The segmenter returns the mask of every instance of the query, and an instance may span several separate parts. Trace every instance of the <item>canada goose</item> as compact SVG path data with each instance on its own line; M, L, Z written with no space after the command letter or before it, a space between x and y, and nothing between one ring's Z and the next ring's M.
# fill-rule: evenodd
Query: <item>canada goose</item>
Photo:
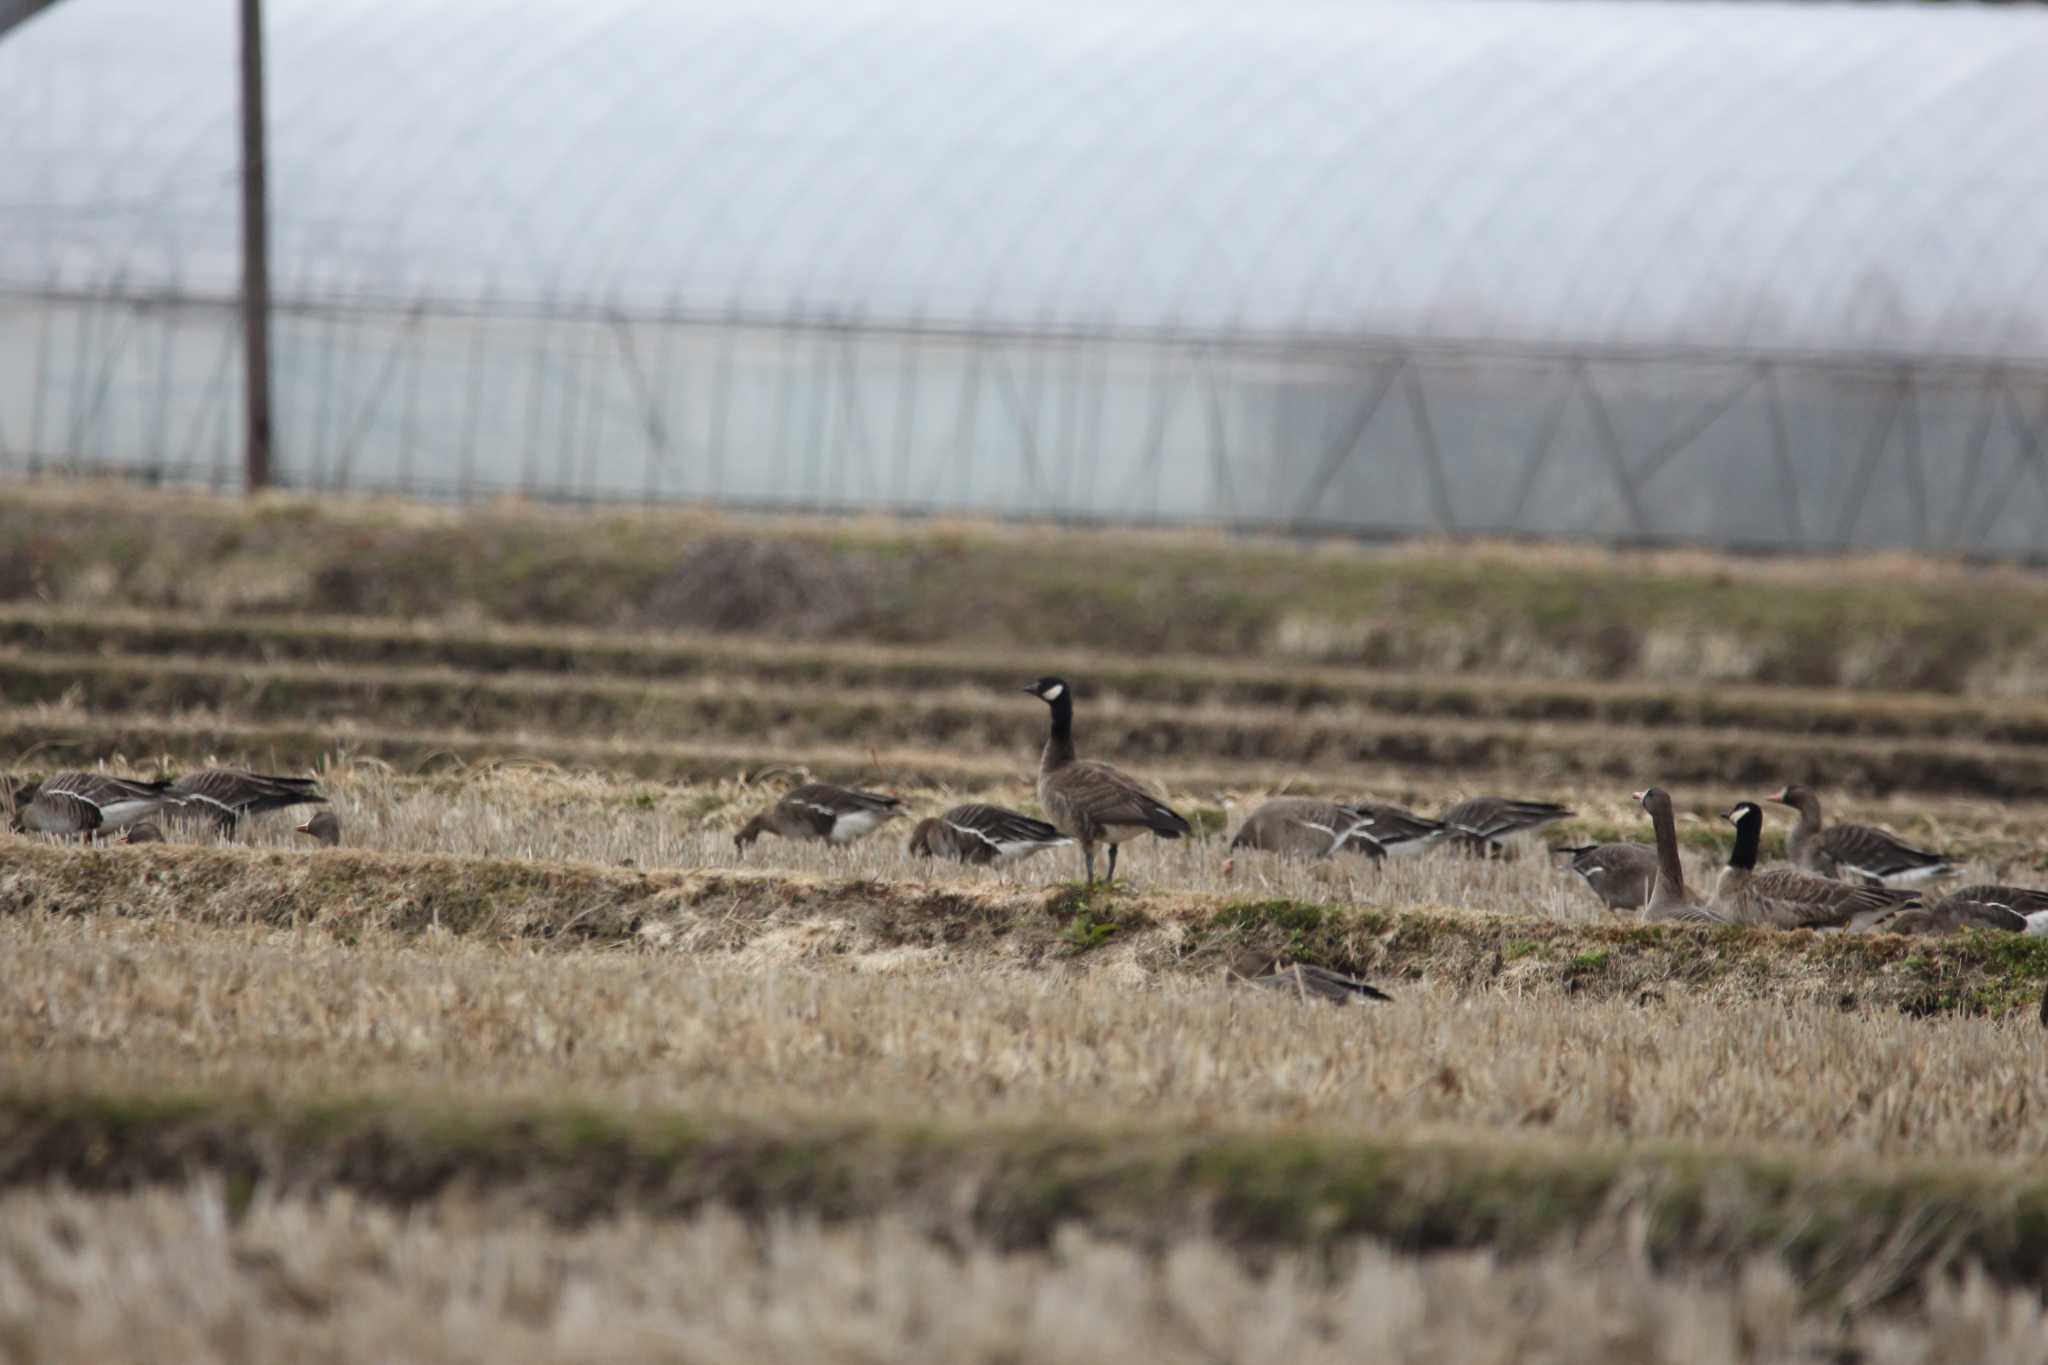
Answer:
M971 865L999 865L1023 860L1043 850L1074 843L1049 823L999 806L969 802L952 807L939 816L919 820L906 847L909 855L949 857Z
M1782 928L1820 928L1848 926L1857 915L1896 906L1913 900L1911 894L1848 884L1787 868L1775 868L1759 874L1755 869L1763 818L1762 808L1752 801L1740 802L1723 815L1736 827L1736 841L1709 907L1730 922Z
M1658 871L1658 854L1655 846L1631 842L1612 842L1573 846L1553 846L1551 853L1571 855L1567 867L1582 878L1609 909L1619 911L1637 911L1648 904Z
M1678 844L1672 803L1667 791L1654 787L1632 794L1652 819L1658 872L1642 912L1644 921L1694 921L1725 922L1720 914L1703 904L1686 886Z
M341 826L337 815L331 808L315 813L308 821L294 827L294 832L307 835L327 847L337 847L341 841Z
M798 840L819 840L836 844L850 843L903 814L901 798L820 783L806 783L786 793L774 806L750 819L734 836L735 848L742 854L764 832Z
M1387 1002L1393 998L1361 979L1318 965L1269 958L1226 967L1225 980L1230 983L1291 994L1301 1001L1321 1000L1340 1005L1367 1000Z
M186 812L210 817L224 834L231 834L242 818L305 804L325 803L328 799L318 792L313 779L259 774L242 769L207 769L180 777L170 788L171 794L182 802Z
M1139 781L1103 761L1077 759L1072 733L1073 705L1070 688L1062 678L1044 677L1022 688L1049 704L1050 730L1041 761L1038 791L1041 806L1059 830L1079 840L1089 885L1093 884L1095 844L1106 843L1109 849L1108 878L1113 882L1120 841L1146 830L1162 838L1176 839L1190 832L1190 822L1148 792Z
M150 843L165 842L165 838L159 826L153 821L145 819L137 822L128 827L123 842L132 845Z
M1247 817L1230 843L1231 850L1254 849L1312 858L1328 857L1342 850L1376 860L1387 857L1387 850L1366 831L1372 817L1361 809L1328 801L1299 797L1279 797L1263 803Z
M169 792L169 781L141 781L82 771L65 771L15 791L14 827L19 831L63 835L77 834L89 838L95 834L121 829L178 802Z
M1444 810L1441 817L1445 836L1462 851L1494 858L1506 853L1503 841L1570 817L1575 812L1558 804L1492 796L1481 796L1456 803Z
M1799 817L1788 841L1788 858L1799 867L1830 878L1851 875L1876 883L1917 881L1947 875L1956 869L1948 856L1911 845L1874 826L1849 823L1824 826L1818 794L1808 786L1793 783L1770 799L1796 809Z

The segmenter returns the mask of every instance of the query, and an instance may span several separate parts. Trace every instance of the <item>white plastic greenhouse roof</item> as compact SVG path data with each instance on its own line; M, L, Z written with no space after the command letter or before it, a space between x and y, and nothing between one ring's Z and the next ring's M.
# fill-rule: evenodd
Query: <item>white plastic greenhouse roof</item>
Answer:
M1777 350L2048 355L2048 13L2032 9L1495 0L932 4L859 0L269 0L276 287L285 296L862 318L870 322L1262 330ZM232 287L236 234L233 6L149 0L65 0L0 43L0 285L87 290Z

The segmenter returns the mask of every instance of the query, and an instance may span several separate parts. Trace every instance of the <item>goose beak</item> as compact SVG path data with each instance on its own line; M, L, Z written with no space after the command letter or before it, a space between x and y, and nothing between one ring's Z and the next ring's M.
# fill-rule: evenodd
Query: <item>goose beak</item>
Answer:
M1787 803L1787 789L1782 789L1778 792L1768 797L1768 800L1779 803Z
M294 827L294 832L305 834L312 834L310 818L307 822L298 825Z
M1722 818L1732 823L1736 822L1739 817L1739 813L1738 808L1732 808L1722 813Z
M1037 684L1033 683L1024 685L1020 690L1025 693L1036 695L1038 691Z
M1632 799L1638 803L1641 803L1647 794L1647 789L1631 793Z

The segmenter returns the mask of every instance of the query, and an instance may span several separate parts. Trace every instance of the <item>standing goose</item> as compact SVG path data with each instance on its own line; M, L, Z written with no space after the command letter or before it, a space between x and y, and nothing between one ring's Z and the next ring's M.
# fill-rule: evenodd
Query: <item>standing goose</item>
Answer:
M1177 839L1190 832L1189 822L1151 794L1139 781L1102 760L1078 760L1072 735L1073 705L1070 689L1062 678L1044 677L1022 688L1047 703L1051 711L1049 736L1042 755L1038 788L1040 804L1056 826L1080 842L1088 884L1093 885L1095 845L1104 842L1109 847L1108 879L1113 881L1120 842L1145 830L1167 839Z
M314 814L307 822L294 827L294 832L307 835L326 847L336 847L340 844L342 835L340 821L332 809L324 809Z
M851 842L904 814L900 798L821 783L806 783L786 793L773 807L751 818L734 836L735 848L742 854L764 832L796 840L820 840L835 844Z
M1878 888L1856 886L1782 867L1758 874L1755 869L1763 820L1761 806L1744 800L1724 814L1736 829L1736 841L1709 907L1730 922L1781 928L1822 928L1847 926L1859 915L1901 905L1902 894Z
M18 788L14 794L14 828L24 832L91 837L95 834L115 831L151 816L177 801L167 781L140 781L91 772L64 771L41 783Z
M1246 819L1230 843L1231 850L1254 849L1310 858L1325 858L1341 851L1359 854L1376 861L1387 856L1387 849L1368 832L1373 817L1360 808L1312 798L1282 797L1264 802Z
M1568 869L1582 877L1607 908L1618 911L1636 911L1648 904L1658 872L1658 852L1655 846L1631 842L1611 842L1574 846L1553 846L1551 853L1570 855Z
M170 788L171 794L182 802L186 811L211 817L223 835L232 834L242 818L305 804L324 804L328 799L318 791L314 779L266 775L238 769L209 769L180 777Z
M1724 922L1722 916L1703 904L1686 886L1678 843L1672 802L1666 790L1653 787L1633 795L1652 819L1657 869L1651 892L1643 908L1642 917L1645 921L1697 921Z
M1954 862L1946 855L1912 845L1875 826L1850 823L1824 826L1820 800L1812 787L1793 783L1770 799L1795 809L1799 816L1788 842L1788 857L1799 867L1827 877L1855 876L1877 884L1918 881L1947 875L1955 870Z
M937 817L927 817L916 824L906 850L913 856L952 858L969 865L988 866L1020 861L1043 850L1072 844L1074 840L1062 835L1053 825L1007 808L983 803L969 803L954 806Z
M1503 841L1570 817L1575 812L1559 804L1492 796L1482 796L1455 803L1443 812L1441 819L1446 835L1463 851L1490 857L1501 857L1506 852Z

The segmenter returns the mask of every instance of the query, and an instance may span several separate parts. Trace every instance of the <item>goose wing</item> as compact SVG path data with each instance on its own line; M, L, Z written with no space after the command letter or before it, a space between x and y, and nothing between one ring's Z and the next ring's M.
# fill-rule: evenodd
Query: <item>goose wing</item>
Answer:
M1996 884L1973 884L1958 888L1941 899L1950 902L1965 901L2003 906L2024 917L2048 910L2048 890Z
M1398 806L1376 803L1347 803L1348 807L1360 816L1361 831L1385 847L1441 835L1445 829L1444 822L1430 819Z
M1276 962L1268 971L1254 975L1239 975L1235 979L1253 987L1293 994L1303 1001L1323 1000L1340 1005L1366 1000L1388 1002L1393 998L1363 980L1328 968L1306 963L1281 964Z
M1925 874L1947 868L1951 862L1945 855L1909 844L1884 830L1865 824L1835 824L1825 827L1818 837L1821 850L1842 867L1880 879L1915 873Z
M1100 760L1078 760L1057 771L1052 777L1067 805L1102 827L1143 827L1164 838L1177 838L1191 831L1190 822L1152 795L1137 779Z
M1842 911L1844 917L1914 904L1921 898L1915 892L1878 886L1865 886L1839 881L1787 866L1775 866L1754 872L1750 885L1767 898L1826 907Z
M312 779L261 774L237 769L209 769L182 777L170 787L170 793L188 804L197 804L231 816L262 813L295 805L326 802Z
M1067 841L1052 824L1004 807L982 803L967 803L950 808L941 818L956 829L997 846L1030 843L1059 843Z
M1575 812L1555 803L1530 801L1494 796L1483 796L1457 803L1446 809L1443 815L1443 824L1455 831L1482 840L1493 840L1532 829L1567 818Z
M1945 935L1972 929L2024 933L2028 923L2025 917L2006 907L1985 902L1962 900L1951 897L1931 904L1896 907L1868 916L1858 916L1849 926L1852 930L1907 935Z

